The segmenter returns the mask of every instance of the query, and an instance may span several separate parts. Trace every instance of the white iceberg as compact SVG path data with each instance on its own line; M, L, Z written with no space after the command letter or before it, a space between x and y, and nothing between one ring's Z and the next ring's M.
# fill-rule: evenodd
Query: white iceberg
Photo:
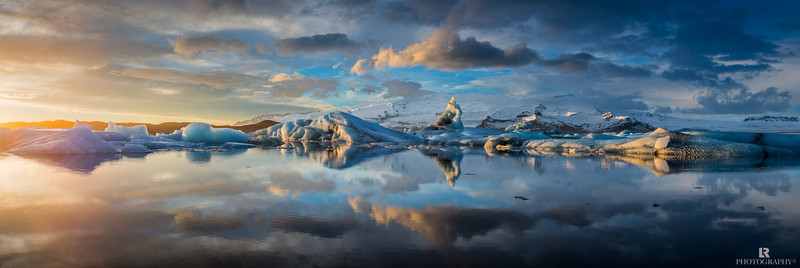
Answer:
M85 128L91 130L93 130L93 126L89 124L85 123L82 122L76 119L74 124L72 128Z
M208 145L220 145L229 142L235 142L246 143L252 136L238 130L227 128L214 128L206 123L195 122L188 125L182 129L181 136L181 141L188 142L204 143Z
M461 120L462 111L454 96L452 97L449 102L444 112L438 117L436 121L423 128L423 130L436 130L451 129L458 130L465 129Z
M117 126L114 122L110 122L109 121L108 126L105 130L105 131L110 132L114 132L122 134L130 137L130 136L138 134L148 135L147 127L145 125L129 126Z
M422 138L403 132L383 127L376 123L368 122L352 115L347 113L337 111L325 114L312 121L302 119L278 124L274 126L254 132L254 135L265 135L273 137L280 137L284 142L291 141L326 141L346 143L376 143L380 142L399 143L419 143L423 141Z
M770 153L789 153L786 151L753 144L727 141L696 135L692 135L674 132L659 128L646 136L632 141L621 144L612 144L604 147L605 151L608 152L626 155L643 155L656 156L667 159L674 158L719 158L742 157L763 157Z
M84 128L74 128L64 131L57 131L50 134L30 139L8 150L9 153L24 154L50 154L54 155L65 154L89 154L112 153L117 153L117 148L94 134L91 130Z

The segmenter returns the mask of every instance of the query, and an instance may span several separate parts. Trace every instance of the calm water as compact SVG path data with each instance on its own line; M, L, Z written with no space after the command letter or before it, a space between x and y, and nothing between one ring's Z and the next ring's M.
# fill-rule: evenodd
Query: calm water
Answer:
M293 150L255 149L224 152L160 152L147 155L120 156L24 157L0 153L0 267L243 266L566 266L733 266L737 259L758 258L758 248L768 248L771 258L800 259L800 168L796 159L753 160L681 163L655 160L516 155L493 155L472 151L339 148L335 151L310 147Z

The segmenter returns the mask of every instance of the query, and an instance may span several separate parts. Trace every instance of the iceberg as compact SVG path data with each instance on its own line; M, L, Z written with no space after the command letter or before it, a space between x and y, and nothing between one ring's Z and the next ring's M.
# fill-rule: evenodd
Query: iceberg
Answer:
M664 159L687 158L719 158L742 157L765 157L769 152L778 153L782 153L782 151L776 148L769 148L753 144L728 141L715 139L703 136L673 132L660 128L646 136L632 141L621 144L613 144L605 146L604 149L607 152L625 155L644 155L657 156Z
M108 126L105 130L105 131L110 132L114 132L122 134L130 137L130 136L138 134L148 135L147 127L144 125L130 126L118 126L113 122L109 121Z
M84 128L75 128L64 131L58 131L51 134L42 136L28 140L8 150L9 153L22 154L48 154L52 155L67 154L90 154L117 153L117 149L111 144L94 134L91 130Z
M140 144L152 150L163 149L177 149L196 148L204 146L202 143L186 142L182 141L178 141L162 137L158 137L149 135L144 135L138 134L131 137L130 143L135 144Z
M281 123L252 133L257 136L263 135L271 137L280 137L284 142L291 141L325 141L345 143L376 143L380 142L399 143L419 143L423 142L423 138L403 132L387 128L375 123L369 122L347 113L338 111L325 114L312 121L304 119Z
M181 141L188 142L204 143L208 145L220 145L229 142L233 142L246 143L252 136L238 130L227 128L214 128L206 123L195 122L188 125L181 131Z
M465 129L461 120L462 111L454 96L452 97L447 106L444 112L438 117L436 121L423 128L423 130L440 130L449 129L458 130Z
M153 151L149 149L145 146L141 144L127 143L128 144L124 144L124 145L120 150L121 153L149 153Z
M82 122L76 119L75 122L75 123L72 128L85 128L91 130L93 130L93 126L89 124L85 123Z

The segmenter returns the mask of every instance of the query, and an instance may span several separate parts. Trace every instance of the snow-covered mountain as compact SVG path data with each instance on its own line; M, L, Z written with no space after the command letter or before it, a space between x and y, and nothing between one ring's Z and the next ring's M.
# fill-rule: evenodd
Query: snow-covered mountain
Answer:
M692 119L673 117L644 112L616 114L596 107L567 105L542 99L534 99L512 98L505 96L475 94L455 95L463 111L461 119L465 127L483 127L504 129L512 125L527 121L533 122L535 127L547 128L558 127L564 131L593 132L618 131L625 128L636 131L643 131L647 129L662 128L670 130L678 130L688 128L718 131L761 132L800 132L800 122L784 118L772 120L776 117L753 117L749 120L735 119ZM376 122L386 127L397 129L411 129L418 130L437 120L452 96L437 94L423 96L388 102L364 104L338 109L368 121ZM267 114L236 123L236 125L250 124L266 120L281 122L293 121L299 119L313 119L332 111L319 111L315 112L282 114Z

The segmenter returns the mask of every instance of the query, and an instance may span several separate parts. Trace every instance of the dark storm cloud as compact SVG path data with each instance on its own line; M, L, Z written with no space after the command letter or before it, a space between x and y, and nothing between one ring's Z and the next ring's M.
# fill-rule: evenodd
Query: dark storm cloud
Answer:
M744 88L723 89L719 88L712 88L700 93L697 97L698 107L694 108L684 109L682 111L691 113L706 114L749 114L771 112L786 112L790 107L791 93L787 91L779 91L776 87L772 87L752 93Z
M540 60L539 65L552 69L564 72L583 72L587 71L589 62L594 59L594 56L586 53L579 53L577 54L563 54L559 55L552 59L548 60Z
M663 114L668 114L673 113L673 110L671 108L671 107L660 106L656 106L654 113Z
M347 34L337 33L328 33L330 34L307 36L295 38L290 38L278 40L273 43L276 50L281 56L292 56L296 54L311 54L319 52L333 51L351 54L356 54L362 46L357 42L348 38Z
M433 93L433 92L425 90L420 89L422 85L418 83L411 81L390 80L381 83L389 90L384 94L380 96L384 98L401 97L416 97L424 95Z
M299 5L292 5L294 1L274 0L257 1L253 0L196 0L188 5L188 10L195 13L198 18L206 18L214 16L223 16L228 14L245 15L275 16L276 17L282 16L297 12ZM298 2L294 4L301 4L304 2Z

